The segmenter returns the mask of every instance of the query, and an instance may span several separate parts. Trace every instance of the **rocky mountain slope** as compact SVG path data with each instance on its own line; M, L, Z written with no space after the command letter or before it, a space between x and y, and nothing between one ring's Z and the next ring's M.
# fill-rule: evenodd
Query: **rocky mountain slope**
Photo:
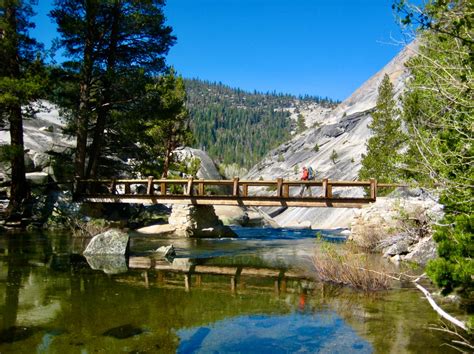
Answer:
M319 121L320 125L307 130L271 151L264 159L250 170L245 178L252 179L274 179L281 177L288 179L299 179L301 167L311 165L316 171L317 179L328 178L334 180L356 180L361 164L361 158L366 149L365 143L370 136L370 131L367 126L371 119L371 114L376 104L379 85L384 75L388 74L393 84L397 96L401 94L408 76L404 63L416 52L417 44L413 42L405 48L381 70L368 80L349 97ZM312 228L325 228L348 227L354 213L354 209L306 208L288 208L275 217L276 221L283 226L294 226L311 224ZM354 189L340 194L354 196L363 194L361 190ZM291 194L296 194L298 190L292 190Z

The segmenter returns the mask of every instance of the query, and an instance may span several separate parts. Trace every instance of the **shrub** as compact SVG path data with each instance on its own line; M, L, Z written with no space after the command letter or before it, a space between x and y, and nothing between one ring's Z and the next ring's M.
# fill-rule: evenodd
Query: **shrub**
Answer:
M386 266L382 263L376 264L370 261L370 258L366 254L355 253L347 246L339 252L333 247L329 245L324 245L321 254L313 256L313 264L316 277L320 280L326 282L332 282L337 284L346 285L365 291L371 291L389 289L392 284L392 277L390 276Z
M331 154L330 157L331 161L335 164L336 164L338 158L338 154L337 154L336 150L333 149Z

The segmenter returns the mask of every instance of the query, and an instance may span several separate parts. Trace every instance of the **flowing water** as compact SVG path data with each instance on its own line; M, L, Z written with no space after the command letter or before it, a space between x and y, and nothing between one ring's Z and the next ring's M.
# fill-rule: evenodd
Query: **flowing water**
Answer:
M312 255L321 242L311 230L280 230L256 228L250 229L236 228L239 239L165 240L152 237L132 236L130 244L130 259L120 258L99 262L79 256L84 244L64 234L23 233L0 235L0 353L250 353L289 353L300 352L341 353L447 353L451 348L441 345L449 339L427 328L438 319L420 293L411 288L403 288L366 295L352 290L311 281L306 271ZM151 250L170 243L174 244L177 254L174 260L156 260ZM321 230L319 234L328 241L337 243L345 238L336 231Z

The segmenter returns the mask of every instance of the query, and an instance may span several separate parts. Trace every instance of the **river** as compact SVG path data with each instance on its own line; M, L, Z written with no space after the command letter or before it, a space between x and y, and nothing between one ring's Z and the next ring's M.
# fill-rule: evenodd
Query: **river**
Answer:
M22 232L0 235L0 353L259 353L292 353L296 352L345 353L449 353L450 348L442 344L449 340L428 326L438 323L437 316L416 289L401 287L368 295L346 288L319 283L308 278L306 270L315 249L323 242L339 243L345 238L337 231L320 230L325 241L315 238L315 230L299 230L252 228L236 228L239 239L204 239L170 240L132 235L130 245L130 257L95 269L98 265L79 255L84 244L65 233ZM173 242L177 255L173 262L154 259L152 250ZM194 270L190 277L179 268Z

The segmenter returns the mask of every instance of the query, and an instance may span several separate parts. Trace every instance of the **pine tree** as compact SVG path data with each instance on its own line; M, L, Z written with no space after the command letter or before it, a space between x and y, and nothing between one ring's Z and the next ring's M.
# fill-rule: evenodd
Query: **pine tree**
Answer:
M473 167L474 149L474 135L473 124L474 110L472 97L474 77L473 70L472 5L469 1L454 1L433 2L426 6L420 15L425 24L419 36L420 45L419 50L420 54L412 59L407 64L412 76L407 92L404 96L404 117L410 138L407 159L410 175L426 183L436 184L440 193L440 201L444 206L445 217L435 228L434 238L438 245L439 258L429 263L427 269L428 276L447 293L457 289L472 299L474 284L472 276L474 272L474 216L473 212L474 200L474 171Z
M51 15L58 25L61 36L61 43L74 64L69 66L76 70L80 82L77 108L73 109L74 122L77 138L77 145L75 169L77 178L97 176L100 158L105 147L110 140L105 132L112 131L111 124L116 124L115 118L129 116L120 114L130 109L129 105L133 105L133 101L145 93L146 77L150 78L166 69L165 57L170 46L174 44L175 37L171 35L171 28L165 25L162 9L164 2L160 0L128 1L116 0L110 1L88 0L79 1L67 0L57 0ZM87 147L88 137L92 137L92 146Z
M374 178L381 182L394 182L400 180L399 164L401 160L400 150L405 140L404 134L401 129L401 123L398 117L400 112L396 105L393 91L393 87L387 74L385 75L379 87L377 101L375 110L372 114L372 121L368 126L373 135L367 142L367 152L362 159L362 166L359 172L359 179L365 179Z
M166 74L154 79L146 85L146 93L137 103L134 110L128 114L137 118L133 121L129 121L124 129L132 135L134 140L139 143L138 160L140 161L138 169L141 174L167 177L170 168L173 163L173 152L176 148L192 144L192 136L189 126L189 114L185 105L186 99L186 93L183 79L177 75L172 67Z
M20 209L28 191L25 175L23 131L23 119L26 111L21 109L30 105L34 99L38 97L42 87L42 81L38 72L42 67L38 56L39 48L36 44L28 35L28 29L34 27L30 20L33 15L30 1L8 0L0 1L0 63L0 112L2 122L7 119L9 126L11 143L8 149L8 154L11 165L11 192L9 208L9 218L21 217Z

